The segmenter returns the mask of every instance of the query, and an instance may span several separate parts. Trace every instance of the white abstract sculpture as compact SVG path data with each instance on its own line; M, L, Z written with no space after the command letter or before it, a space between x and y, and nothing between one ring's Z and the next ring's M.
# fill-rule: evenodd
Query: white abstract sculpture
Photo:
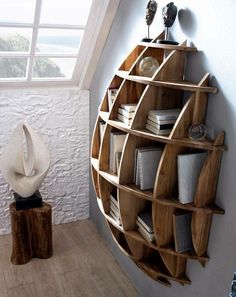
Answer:
M48 149L40 138L28 124L22 123L15 130L11 138L7 147L0 160L0 169L5 179L10 185L17 194L24 198L32 196L40 186L44 179L46 175L49 168L50 160Z

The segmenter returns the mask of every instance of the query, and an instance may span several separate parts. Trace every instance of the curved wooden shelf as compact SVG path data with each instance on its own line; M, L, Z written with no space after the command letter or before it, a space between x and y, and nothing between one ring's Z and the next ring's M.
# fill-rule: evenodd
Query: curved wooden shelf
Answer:
M209 257L204 255L200 256L199 256L193 251L186 252L182 253L177 253L174 249L173 247L159 247L155 244L151 243L147 241L142 237L138 231L133 230L129 231L125 231L122 226L118 225L116 221L109 215L106 214L103 207L102 203L100 199L96 199L99 206L99 208L101 212L107 220L110 223L117 229L124 234L127 235L136 240L142 244L153 249L157 251L166 253L172 255L190 259L197 260L202 262L206 262L209 261Z
M142 84L150 85L158 87L162 87L176 89L193 92L216 93L218 92L217 88L206 86L208 87L200 86L192 82L186 81L187 80L177 81L162 81L152 80L152 78L148 77L141 76L135 75L130 75L128 71L116 70L116 75L124 79L128 80Z
M128 133L134 135L152 140L161 142L166 143L180 145L199 149L210 150L216 150L223 151L226 149L224 145L214 145L214 141L209 141L211 140L206 139L199 141L193 140L186 138L180 138L176 139L170 138L166 136L157 135L145 129L133 129L129 126L122 122L118 120L108 120L107 123L111 126Z
M164 285L171 286L171 281L175 281L183 285L192 283L185 274L188 259L197 260L204 267L208 259L207 250L213 214L224 214L224 210L215 204L217 184L222 153L226 149L224 145L224 132L219 133L215 140L206 139L199 141L188 139L188 132L189 126L196 123L204 123L209 93L216 93L217 89L209 85L210 75L206 74L199 83L193 83L185 80L185 60L187 52L197 52L196 47L187 47L186 42L176 46L158 44L155 40L164 38L163 32L149 43L139 42L121 65L109 84L108 89L116 89L116 95L112 104L107 90L100 106L92 139L91 158L91 174L99 208L110 228L113 238L121 250L145 273L150 277ZM179 154L190 154L201 151L208 152L199 175L193 203L181 204L178 199L178 179L177 162ZM136 163L135 154L138 148L156 146L161 147L162 153L157 169L154 187L150 190L142 191L135 183L134 175ZM157 135L145 129L149 110L177 109L181 111L169 135ZM192 249L178 254L176 225L174 220L181 211L191 215L191 225ZM110 168L111 135L115 132L124 132L126 135L118 167L113 173ZM151 211L154 235L153 242L148 241L142 236L137 227L137 220L140 212L147 209ZM154 58L161 64L152 77L139 76L139 64L143 58L149 56ZM119 109L121 104L138 104L129 126L117 119ZM185 91L190 92L191 96L187 97ZM116 199L113 191L117 193Z

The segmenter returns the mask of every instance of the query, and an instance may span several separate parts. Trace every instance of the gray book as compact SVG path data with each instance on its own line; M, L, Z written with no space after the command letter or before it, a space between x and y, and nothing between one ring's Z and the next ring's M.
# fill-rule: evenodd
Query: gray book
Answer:
M146 190L153 189L154 187L155 179L160 159L162 154L162 150L159 146L155 148L149 148L139 149L138 151L137 160L138 172L140 176L140 189L142 190Z
M138 215L137 222L139 222L148 232L152 233L153 231L153 229L152 214L151 210L143 210L145 211L141 211Z
M151 232L149 232L137 221L138 230L141 235L148 241L150 242L154 242L155 241L155 237L153 232L149 233Z
M176 252L181 253L192 249L192 240L191 225L192 213L190 212L181 211L174 214L173 215L173 228L174 234L175 248Z
M178 162L178 179L179 197L179 201L183 204L192 203L194 200L197 187L199 175L200 175L203 164L205 159L207 155L206 153L196 153L192 154L188 154L178 155L177 164Z

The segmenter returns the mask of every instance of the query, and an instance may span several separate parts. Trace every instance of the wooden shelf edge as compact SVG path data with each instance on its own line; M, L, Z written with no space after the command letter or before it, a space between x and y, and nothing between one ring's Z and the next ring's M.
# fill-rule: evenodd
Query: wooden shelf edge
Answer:
M109 117L109 112L101 111L99 111L99 116L103 121L107 122Z
M197 84L191 82L185 81L155 81L148 77L133 75L129 75L129 71L117 70L116 75L124 79L132 81L143 84L156 86L182 90L194 92L216 93L218 92L218 91L216 87L206 86L200 86Z
M91 164L94 169L98 172L99 170L99 160L95 158L91 158L93 157L89 158L91 159Z
M139 42L138 45L147 47L156 48L164 49L169 50L175 50L191 52L197 52L197 48L195 47L187 46L175 45L159 44L160 43Z
M170 275L165 274L160 271L155 270L152 266L145 262L139 261L140 262L135 261L137 265L143 269L146 273L150 272L151 275L156 275L156 277L162 277L167 278L167 279L172 281L176 281L184 285L185 284L191 284L191 282L189 278L185 275L181 277L177 278L174 277ZM148 270L145 270L145 266L146 268Z
M182 138L176 139L154 134L151 132L145 129L133 129L125 124L117 120L108 120L108 124L111 126L116 128L133 135L164 143L181 145L182 146L208 150L215 150L224 151L226 146L222 145L214 145L212 140L212 142L208 140L197 141L186 138Z
M142 244L148 247L150 247L160 252L164 252L173 255L182 257L199 261L205 262L209 261L209 257L207 256L200 256L200 257L192 253L184 252L186 253L177 253L174 249L170 248L158 247L158 246L147 241L136 231L135 230L131 231L125 231L122 226L118 225L114 219L105 213L102 205L102 201L100 199L96 199L99 206L99 208L101 212L107 221L108 221L116 228L121 232L129 236L138 241Z
M156 202L166 206L171 206L182 209L192 211L208 213L213 213L222 215L226 212L224 210L216 205L214 205L206 207L198 207L193 204L194 203L184 204L180 203L177 198L171 198L157 197Z

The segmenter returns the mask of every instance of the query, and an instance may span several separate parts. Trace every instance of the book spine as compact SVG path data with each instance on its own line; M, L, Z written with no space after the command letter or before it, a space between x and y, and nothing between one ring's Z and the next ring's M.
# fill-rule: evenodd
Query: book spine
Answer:
M169 134L171 131L171 129L159 130L155 128L148 124L146 124L146 129L152 132L157 135L162 135Z
M129 119L133 119L132 118L134 115L134 111L132 112L130 112L122 108L118 108L118 113Z

